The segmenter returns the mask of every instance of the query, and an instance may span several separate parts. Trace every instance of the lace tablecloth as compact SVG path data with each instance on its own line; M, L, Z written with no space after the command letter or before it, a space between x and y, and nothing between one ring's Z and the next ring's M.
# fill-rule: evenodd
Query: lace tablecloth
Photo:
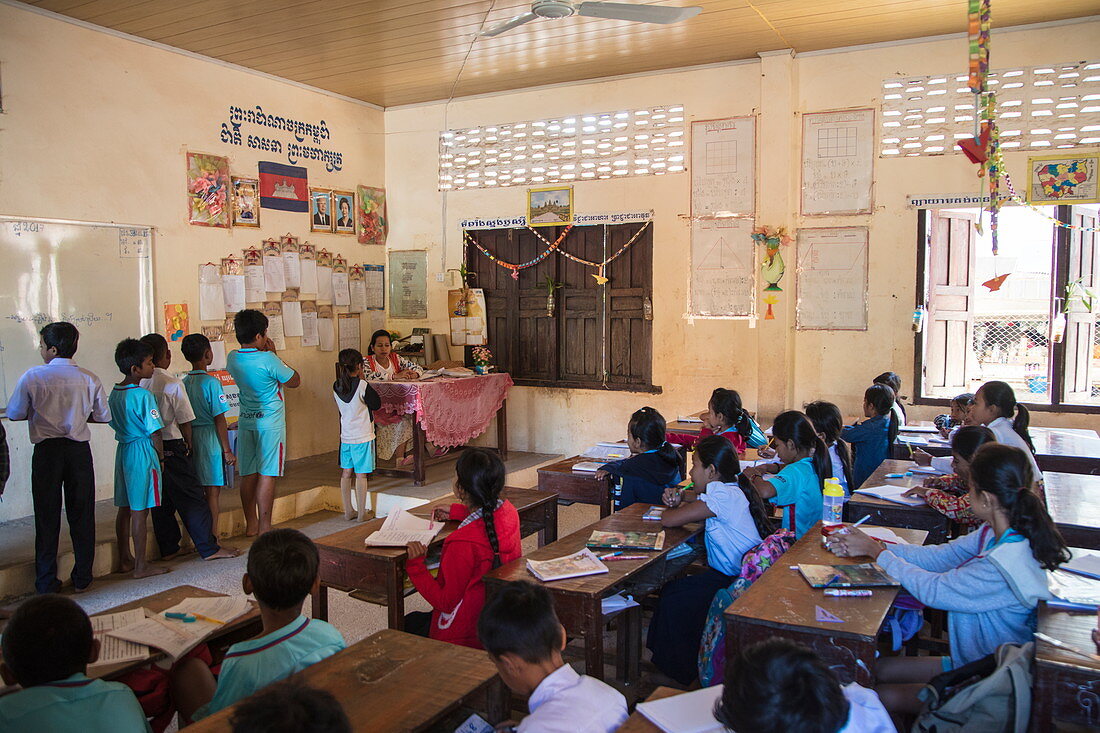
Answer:
M375 422L384 425L396 423L404 416L414 414L429 441L439 446L450 447L463 445L486 430L494 416L503 404L513 383L511 376L503 372L476 377L441 379L422 382L408 382L372 381L371 385L378 393L382 402L382 408L374 414Z

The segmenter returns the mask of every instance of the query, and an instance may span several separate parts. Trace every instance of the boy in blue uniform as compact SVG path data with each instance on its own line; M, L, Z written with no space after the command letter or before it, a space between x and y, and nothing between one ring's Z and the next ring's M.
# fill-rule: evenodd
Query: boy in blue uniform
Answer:
M147 565L146 555L148 514L150 509L160 505L161 480L159 459L152 438L164 427L153 394L140 387L139 382L152 376L154 369L152 348L137 339L125 339L116 346L115 361L124 378L112 391L108 400L111 413L110 426L114 429L118 446L116 453L114 503L117 508L116 531L122 573L133 570L133 577L140 578L167 572L167 568ZM132 536L134 553L130 553L130 537Z
M237 454L239 471L242 477L241 496L246 522L246 534L252 536L270 530L276 477L282 476L286 441L285 410L282 387L295 388L301 384L300 375L277 356L274 342L267 337L268 319L262 312L252 309L238 311L234 319L235 335L242 348L232 351L227 358L227 368L239 388L241 408L238 426Z
M297 530L279 529L262 534L252 545L247 560L247 571L242 580L244 593L255 595L261 613L263 632L260 637L232 645L226 654L217 681L206 664L195 657L178 663L171 673L170 686L174 701L184 719L196 720L223 709L265 687L328 657L344 648L346 644L339 632L326 622L304 616L301 612L304 599L319 587L319 559L317 549L309 538Z
M225 464L236 465L236 458L230 448L226 415L229 410L229 403L219 380L206 371L213 360L213 355L209 340L204 334L188 334L181 342L181 349L184 357L193 367L182 380L196 419L191 424L191 453L194 467L204 491L215 530L220 512L220 489L230 483L224 469Z
M138 733L151 731L146 718L132 691L122 683L91 679L86 676L86 666L99 657L99 641L94 639L91 623L82 609L72 600L56 594L45 594L27 600L15 611L6 628L2 640L3 661L0 665L0 674L7 685L19 684L25 689L0 697L0 731L80 731L84 733Z

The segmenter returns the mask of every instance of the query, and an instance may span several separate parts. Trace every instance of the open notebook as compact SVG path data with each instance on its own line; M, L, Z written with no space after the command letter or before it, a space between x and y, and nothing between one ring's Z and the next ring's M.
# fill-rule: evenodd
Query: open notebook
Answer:
M368 546L393 547L403 547L413 541L429 544L442 528L443 523L417 517L404 510L398 510L388 515L385 519L381 528L365 538L364 542Z
M666 733L719 733L726 730L714 717L713 712L715 705L722 695L723 685L715 686L675 695L658 700L639 703L635 709Z
M902 495L912 487L886 484L878 486L860 488L854 492L909 506L918 506L926 504L925 498L918 496L912 496L908 497Z

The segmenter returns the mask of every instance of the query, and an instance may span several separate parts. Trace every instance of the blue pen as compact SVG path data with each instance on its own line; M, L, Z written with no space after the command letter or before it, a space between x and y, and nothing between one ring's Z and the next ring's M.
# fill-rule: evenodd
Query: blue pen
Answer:
M615 551L617 552L610 553L599 557L600 560L604 560L624 554L620 551Z
M842 575L838 573L825 584L824 588L828 588L834 583L838 581L843 579Z
M191 623L196 621L195 617L187 613L165 612L165 617L169 619L179 620L185 623Z

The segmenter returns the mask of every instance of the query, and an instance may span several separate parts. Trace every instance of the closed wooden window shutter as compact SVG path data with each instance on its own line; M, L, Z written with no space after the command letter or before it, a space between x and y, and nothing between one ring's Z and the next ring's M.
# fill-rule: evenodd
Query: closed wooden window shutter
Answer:
M967 387L971 363L971 348L973 320L970 310L975 286L973 280L976 241L975 216L967 214L930 211L928 246L928 320L925 331L924 383L926 392L946 396L953 390L960 391Z
M483 289L486 301L488 339L498 370L514 374L516 360L514 335L518 326L517 292L508 270L498 266L470 245L466 254L467 269L473 274L471 286ZM518 242L512 229L479 230L473 234L485 248L503 260L514 262L518 254Z
M1092 381L1099 381L1093 371L1095 367L1092 353L1096 343L1096 314L1089 311L1078 298L1068 302L1065 337L1064 402L1086 403L1092 401L1091 387ZM1079 228L1069 230L1069 246L1067 262L1067 283L1079 281L1082 286L1095 292L1100 283L1098 253L1098 234L1094 231L1086 231ZM1070 208L1070 221L1078 227L1096 228L1098 220L1096 211L1085 207L1078 206Z
M652 348L652 227L648 227L625 254L611 263L605 274L610 278L606 286L607 304L607 326L605 342L607 346L607 382L615 384L649 385L651 378ZM608 253L614 253L637 233L637 225L609 227Z
M603 382L603 332L604 328L603 289L592 276L593 268L559 256L561 281L565 285L558 292L561 311L560 323L562 343L561 356L561 380L575 382ZM601 262L604 258L604 227L600 226L574 227L563 244L571 254L592 262Z

